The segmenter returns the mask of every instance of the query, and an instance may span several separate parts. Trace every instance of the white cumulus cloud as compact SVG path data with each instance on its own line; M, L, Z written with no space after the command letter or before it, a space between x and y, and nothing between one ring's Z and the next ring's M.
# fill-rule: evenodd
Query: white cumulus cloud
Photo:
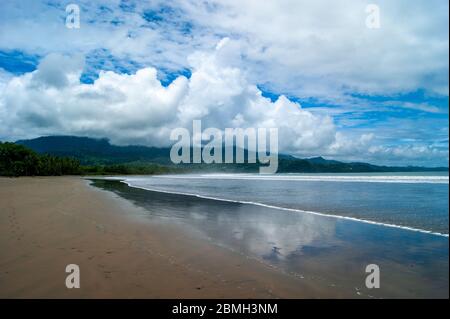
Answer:
M402 150L387 150L373 145L373 134L362 134L358 136L348 136L337 129L331 116L311 111L282 95L274 102L264 97L256 85L249 81L247 72L239 68L241 56L235 42L223 38L216 47L208 51L198 51L187 57L192 74L190 78L180 76L167 86L163 86L157 77L157 70L151 67L143 68L132 74L121 74L110 71L102 71L96 81L91 84L81 83L79 79L83 68L83 59L80 55L66 56L59 54L51 54L43 58L35 71L12 77L4 77L0 95L0 136L11 140L45 135L66 134L109 138L116 144L141 144L157 146L171 146L170 133L173 128L182 127L191 128L193 120L201 119L203 128L212 127L223 129L230 127L278 128L280 151L303 156L329 155L333 157L362 158L367 160L379 153L396 155ZM422 156L425 150L417 149Z

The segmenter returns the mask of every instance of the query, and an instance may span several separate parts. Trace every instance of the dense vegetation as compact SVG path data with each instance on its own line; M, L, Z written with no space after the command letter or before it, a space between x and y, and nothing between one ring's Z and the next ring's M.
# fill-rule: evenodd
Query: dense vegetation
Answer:
M22 145L7 142L5 143L0 142L0 176L48 176L71 175L117 175L140 174L159 174L171 172L172 170L156 164L142 164L138 163L111 165L92 165L86 166L80 165L79 160L69 157L62 157L46 154L38 154L32 150Z
M66 175L71 175L80 174L81 171L80 162L72 158L64 157L62 158L46 154L40 155L29 149L23 146L12 143L0 143L0 175L5 176L33 176L38 175L43 176Z

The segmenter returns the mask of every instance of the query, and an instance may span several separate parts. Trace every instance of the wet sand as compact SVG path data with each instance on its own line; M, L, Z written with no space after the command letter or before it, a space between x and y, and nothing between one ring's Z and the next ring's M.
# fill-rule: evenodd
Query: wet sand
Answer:
M311 285L259 262L184 233L175 226L154 224L140 217L143 213L142 209L119 197L88 185L88 181L78 177L0 178L0 298L304 298L343 297ZM66 276L65 267L69 264L76 264L80 266L81 289L68 289L65 285Z
M162 227L177 226L181 232L250 257L286 273L296 279L300 278L302 287L315 287L315 292L305 288L302 292L305 296L324 296L356 298L448 298L448 238L441 236L381 225L299 212L288 212L270 207L266 207L247 203L232 202L177 193L169 193L149 187L152 190L127 186L127 183L116 180L94 179L91 185L112 193L143 209L142 218ZM380 269L380 288L372 289L366 286L366 266L375 263ZM194 188L189 181L177 179L181 190ZM221 183L209 187L222 187ZM155 181L147 180L150 185Z

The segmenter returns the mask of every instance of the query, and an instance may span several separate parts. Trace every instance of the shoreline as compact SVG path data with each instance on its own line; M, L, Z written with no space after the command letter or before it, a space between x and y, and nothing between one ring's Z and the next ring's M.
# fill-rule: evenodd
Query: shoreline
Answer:
M0 178L0 241L0 298L308 298L346 297L323 289L216 245L197 239L179 231L177 227L155 225L139 217L143 210L124 199L88 185L88 181L78 177L23 177L19 178ZM81 289L67 289L65 285L65 267L69 264L76 264L80 267Z
M144 187L133 185L125 179L117 179L121 182L125 184L129 187L139 189L155 192L187 196L213 200L227 202L258 206L285 211L294 212L305 214L309 214L329 218L342 219L344 220L374 225L416 232L447 238L449 238L449 234L437 232L429 230L399 225L380 222L364 219L353 217L338 215L324 213L293 208L284 207L266 204L258 202L233 200L191 193L178 192L155 189L155 188Z
M192 196L171 192L152 191L145 187L130 187L119 179L94 180L92 185L117 195L146 210L145 217L153 222L180 226L180 230L192 233L197 237L271 266L316 288L320 288L333 297L364 298L440 298L448 296L448 250L448 239L441 236L343 219L296 212L288 214L274 208L235 201L222 201L200 196ZM367 289L364 283L366 265L376 263L382 270L383 283L381 289Z

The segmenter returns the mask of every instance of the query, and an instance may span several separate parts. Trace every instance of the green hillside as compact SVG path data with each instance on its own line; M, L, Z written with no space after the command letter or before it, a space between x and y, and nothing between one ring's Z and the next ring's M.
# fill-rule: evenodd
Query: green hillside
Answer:
M131 145L127 146L119 146L113 145L106 139L95 139L86 137L66 136L49 136L34 139L17 141L16 143L27 147L41 154L47 154L60 157L70 157L76 159L85 167L119 167L123 168L125 164L129 167L145 167L151 164L180 169L184 171L191 171L212 172L216 171L225 172L258 172L261 164L186 164L174 165L170 160L170 148L161 148ZM348 163L332 160L328 160L321 157L302 159L279 153L279 160L278 173L340 173L373 172L403 172L426 171L448 171L447 167L432 168L407 166L403 167L379 166L366 163L354 162Z

